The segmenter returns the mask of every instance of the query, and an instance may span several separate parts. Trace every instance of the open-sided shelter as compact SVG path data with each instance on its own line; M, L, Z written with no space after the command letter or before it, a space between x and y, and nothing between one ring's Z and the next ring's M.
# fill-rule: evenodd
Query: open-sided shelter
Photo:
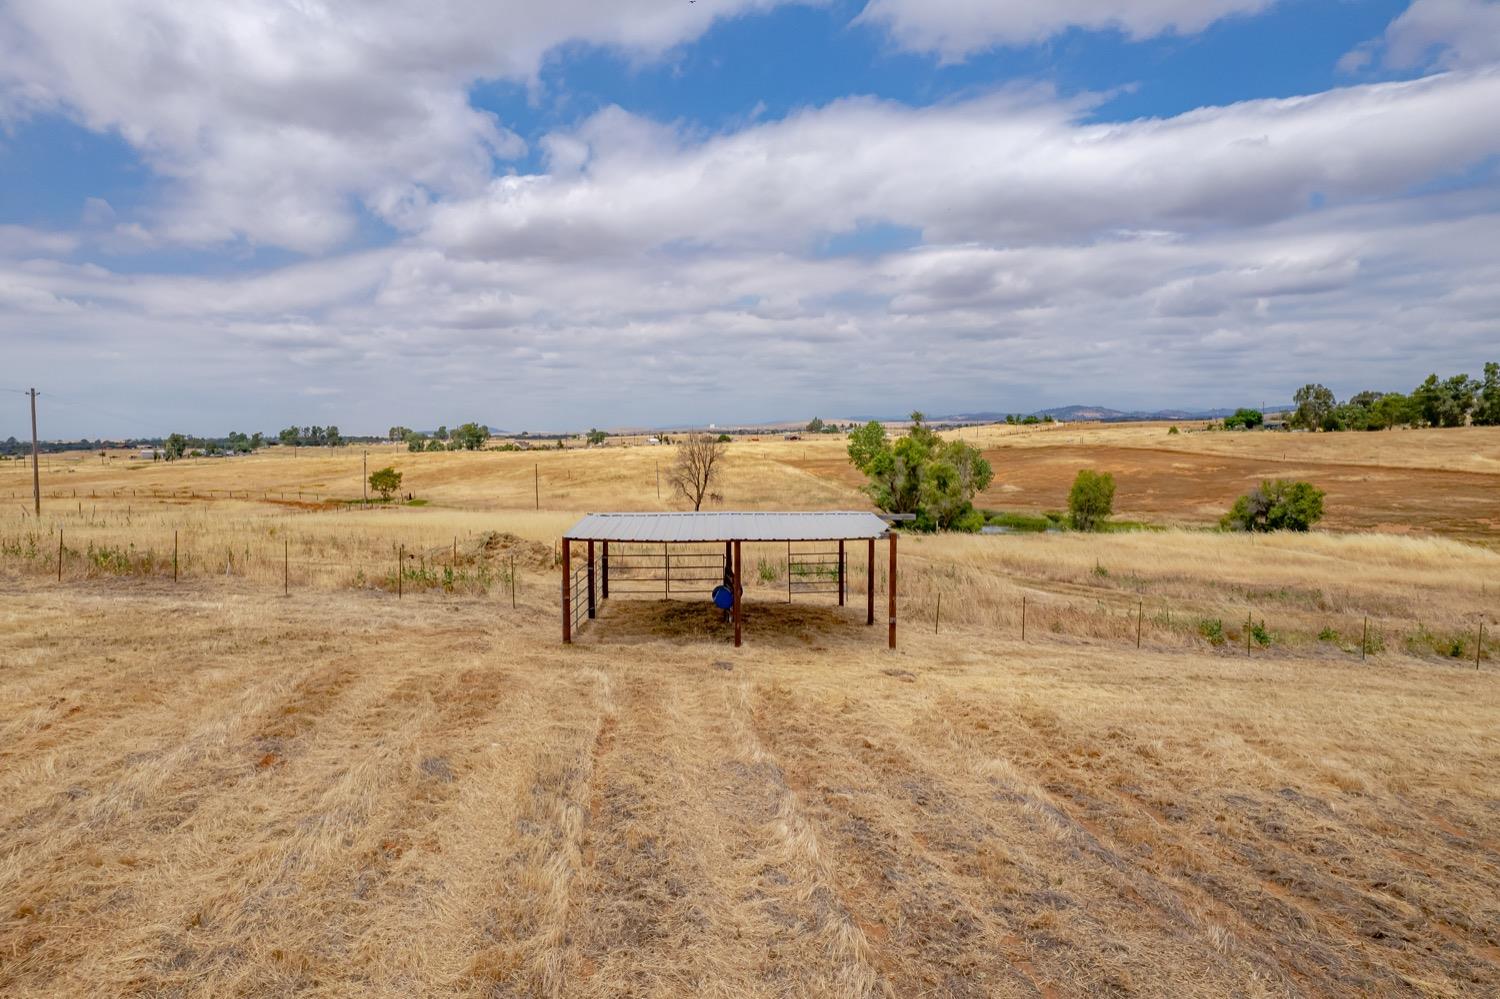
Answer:
M788 586L791 593L794 564L792 544L815 542L837 545L836 551L802 552L803 566L817 566L815 577L836 585L839 605L846 603L847 545L864 541L867 545L867 626L875 622L875 541L888 538L888 645L895 649L896 629L897 536L880 517L864 512L686 512L680 513L590 513L566 532L562 540L562 632L566 644L583 621L595 618L599 604L611 595L611 544L616 545L616 569L627 569L631 592L660 592L662 596L697 591L733 616L735 646L741 645L744 615L742 545L746 543L785 543L788 547ZM691 556L674 561L673 546L699 546ZM585 546L583 565L579 566L572 556L575 542ZM626 556L619 550L627 544L637 550ZM651 545L649 555L638 550Z

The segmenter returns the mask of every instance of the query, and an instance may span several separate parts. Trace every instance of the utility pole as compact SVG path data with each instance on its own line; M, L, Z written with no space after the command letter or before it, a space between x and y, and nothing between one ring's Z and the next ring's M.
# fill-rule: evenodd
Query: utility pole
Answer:
M34 387L29 390L32 434L32 456L35 514L39 519L40 511L39 460L38 456L39 450L37 431L36 404L37 391Z

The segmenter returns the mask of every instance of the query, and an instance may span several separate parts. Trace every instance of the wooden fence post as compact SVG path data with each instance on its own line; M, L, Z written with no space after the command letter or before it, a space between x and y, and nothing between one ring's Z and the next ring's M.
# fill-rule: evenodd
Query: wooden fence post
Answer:
M1026 609L1027 603L1026 596L1023 594L1022 602L1021 625L1021 639L1024 643L1026 635Z
M58 561L57 570L57 581L61 583L62 577L62 569L64 549L63 544L63 532L60 527L59 532Z

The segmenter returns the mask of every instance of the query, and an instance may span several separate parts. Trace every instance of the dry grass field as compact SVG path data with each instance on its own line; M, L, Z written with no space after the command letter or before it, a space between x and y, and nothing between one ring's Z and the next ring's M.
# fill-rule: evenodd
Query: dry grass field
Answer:
M903 538L898 652L863 624L863 554L854 557L852 606L785 594L785 549L753 546L744 648L703 600L609 600L571 648L560 645L555 538L587 509L674 509L654 488L663 448L429 455L374 449L370 467L394 462L423 506L360 507L360 451L153 464L95 457L47 463L43 519L29 517L29 470L0 466L0 995L90 996L351 995L575 996L1500 995L1500 640L1475 663L1477 627L1500 639L1500 435L1480 430L1369 435L1175 434L1153 426L974 429L998 470L987 507L1056 510L1078 466L1115 470L1119 513L1169 528L1127 534ZM863 508L836 441L734 443L722 508ZM1257 476L1304 475L1329 490L1329 530L1302 537L1238 537L1199 531Z

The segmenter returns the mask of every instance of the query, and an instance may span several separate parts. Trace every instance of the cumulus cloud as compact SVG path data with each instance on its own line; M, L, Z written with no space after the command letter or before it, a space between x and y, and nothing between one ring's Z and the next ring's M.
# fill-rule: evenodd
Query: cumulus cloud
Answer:
M652 0L555 0L549 3L502 4L481 0L439 0L421 5L357 0L243 0L188 5L167 0L14 0L0 9L0 120L50 111L66 113L93 130L118 132L158 174L176 184L153 223L163 238L200 244L241 238L306 251L324 251L350 236L358 221L349 199L398 229L418 227L434 199L475 193L491 178L496 160L521 155L525 144L492 115L470 106L467 90L477 79L532 79L549 50L568 41L614 46L639 55L653 55L704 32L716 19L772 6L781 0L729 0L693 6Z
M1379 62L1394 69L1410 69L1434 65L1445 68L1476 66L1500 62L1500 3L1495 0L1414 0L1411 6L1389 25L1383 36L1360 45L1342 58L1339 67L1351 73Z
M885 28L897 44L913 50L937 53L950 61L998 45L1018 45L1041 42L1071 27L1118 31L1135 40L1167 33L1192 34L1223 18L1257 13L1271 6L1273 0L1016 0L1007 3L994 0L870 0L859 19Z
M456 199L434 209L426 239L475 256L548 256L560 259L626 253L668 244L799 249L826 232L846 232L873 221L918 229L928 242L1025 242L1087 237L1113 229L1166 226L1176 230L1271 221L1305 211L1311 199L1355 199L1389 195L1500 152L1500 130L1473 127L1500 106L1500 71L1486 70L1339 90L1305 98L1254 101L1162 119L1103 125L1079 124L1079 105L1034 93L1006 93L958 104L923 109L852 99L697 144L617 109L606 110L552 145L570 150L565 168L550 174L500 177L477 199Z
M1306 378L1327 379L1339 392L1409 385L1412 370L1474 370L1500 339L1500 266L1493 252L1500 193L1482 166L1500 154L1500 130L1482 127L1500 106L1500 67L1478 65L1413 80L1201 109L1168 118L1096 124L1087 99L1062 99L1046 88L1014 88L925 107L855 97L707 135L611 107L538 140L543 166L528 174L496 166L520 141L465 99L468 83L499 74L524 79L571 37L654 54L702 31L713 13L633 0L607 8L577 0L498 15L489 4L451 2L417 18L390 4L236 2L215 13L137 0L99 8L97 24L18 0L0 12L0 106L25 115L48 107L127 138L170 185L147 232L100 201L85 205L77 234L0 225L0 342L16 369L53 369L65 349L75 392L99 390L141 423L59 425L59 434L267 428L266 412L363 430L474 417L529 428L786 417L817 399L825 417L918 406L936 412L1083 402L1138 405L1279 401ZM387 245L252 272L208 276L109 269L99 247L242 239L326 252L350 231L362 210L399 230ZM1138 34L1187 30L1256 5L1195 8L1159 3L1104 17L1096 5L1058 8L1063 18ZM1225 358L1252 351L1257 359L1226 383ZM1045 32L1049 8L1023 6L1034 26L1006 31ZM727 15L774 2L747 0L716 7Z

